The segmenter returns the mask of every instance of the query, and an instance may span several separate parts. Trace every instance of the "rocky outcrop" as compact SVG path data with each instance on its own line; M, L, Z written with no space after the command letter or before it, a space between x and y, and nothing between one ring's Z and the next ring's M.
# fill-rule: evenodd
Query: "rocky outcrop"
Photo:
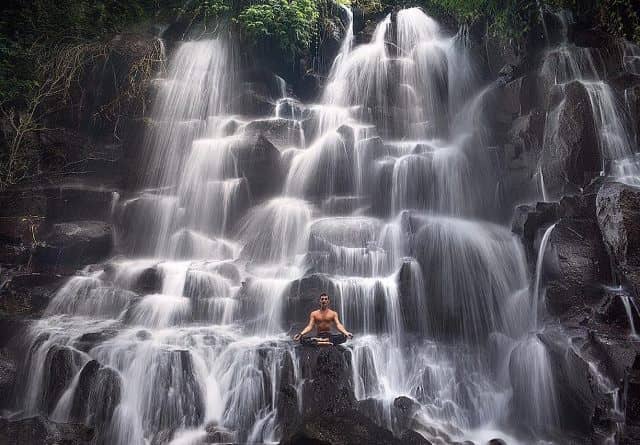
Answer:
M318 307L319 301L319 295L324 292L330 295L332 307L340 307L339 295L336 294L336 290L328 275L322 274L311 274L293 282L290 286L289 291L288 303L285 309L285 319L289 322L300 324L300 329L306 325L310 312Z
M602 163L598 143L598 138L592 113L589 95L584 85L577 80L564 86L561 93L563 97L549 112L548 117L551 121L545 130L547 134L540 161L545 188L556 197L563 192L575 191L587 184L591 178L596 176L601 169Z
M16 364L13 358L4 350L0 350L0 409L11 407L11 402L14 394L14 390L16 383L17 372L16 368Z
M83 422L94 427L99 431L111 422L115 408L120 403L122 386L120 375L114 369L100 365L96 360L92 360L85 364L80 373L71 408L70 419L74 422Z
M0 419L0 445L58 445L62 444L67 445L87 445L91 444L94 433L92 429L80 424L64 424L56 423L43 417L34 417L18 420Z
M34 252L34 261L37 267L44 269L52 269L68 267L76 267L105 259L111 252L113 245L113 227L107 223L99 221L76 221L54 224L42 235L42 243L37 246Z
M597 223L592 219L584 219L564 218L557 223L550 236L548 250L545 254L549 260L552 270L548 271L552 277L547 284L546 298L547 308L552 315L569 316L581 313L590 306L595 304L600 300L602 283L609 283L611 279L609 261L604 245L601 240L600 232Z
M262 135L257 135L244 138L236 145L232 149L239 174L247 180L251 196L255 199L261 199L271 195L279 191L283 180L280 163L280 153L277 148Z
M415 432L405 432L402 438L398 438L390 431L380 426L372 419L359 410L355 398L353 387L350 352L342 347L300 347L299 364L304 381L301 396L302 416L283 416L284 426L282 445L358 445L362 444L383 445L396 445L405 444L428 445L428 441ZM295 402L295 392L283 391L281 386L281 409L287 406L297 406Z
M636 297L640 299L640 190L620 183L607 183L602 186L598 193L596 202L597 208L597 219L603 238L606 247L616 271L618 280L628 287Z

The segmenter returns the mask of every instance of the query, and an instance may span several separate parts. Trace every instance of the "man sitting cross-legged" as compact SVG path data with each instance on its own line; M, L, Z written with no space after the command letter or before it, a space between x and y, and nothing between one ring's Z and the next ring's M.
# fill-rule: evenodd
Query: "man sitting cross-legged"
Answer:
M340 321L337 313L329 308L329 296L324 293L320 295L320 309L311 312L308 325L298 334L293 337L295 341L300 340L302 344L323 346L340 344L353 337L351 333L347 331ZM312 331L315 327L317 332L315 337L305 335ZM340 334L332 334L331 330L334 325Z

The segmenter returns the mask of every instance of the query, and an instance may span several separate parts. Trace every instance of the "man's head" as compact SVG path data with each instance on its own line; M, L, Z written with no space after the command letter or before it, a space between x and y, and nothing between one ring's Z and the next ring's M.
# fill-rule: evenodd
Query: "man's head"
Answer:
M329 304L329 298L327 294L326 293L322 293L319 298L320 305L321 309L325 309L328 308Z

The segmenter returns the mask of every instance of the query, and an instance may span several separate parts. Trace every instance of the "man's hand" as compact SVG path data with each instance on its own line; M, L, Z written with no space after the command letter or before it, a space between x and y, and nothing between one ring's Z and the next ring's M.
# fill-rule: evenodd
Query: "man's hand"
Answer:
M299 341L301 337L301 334L299 333L297 334L293 337L294 342L295 341Z
M353 334L347 331L346 330L345 334L348 339L352 339L353 338Z

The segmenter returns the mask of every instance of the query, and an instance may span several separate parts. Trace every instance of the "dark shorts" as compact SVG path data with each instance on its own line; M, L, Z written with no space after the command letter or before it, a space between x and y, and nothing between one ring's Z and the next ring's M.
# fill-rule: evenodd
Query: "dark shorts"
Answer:
M333 345L338 345L346 342L347 338L344 334L340 333L336 334L325 332L316 334L315 336L308 335L301 338L301 344L311 346L317 345L317 341L316 338L328 338Z

